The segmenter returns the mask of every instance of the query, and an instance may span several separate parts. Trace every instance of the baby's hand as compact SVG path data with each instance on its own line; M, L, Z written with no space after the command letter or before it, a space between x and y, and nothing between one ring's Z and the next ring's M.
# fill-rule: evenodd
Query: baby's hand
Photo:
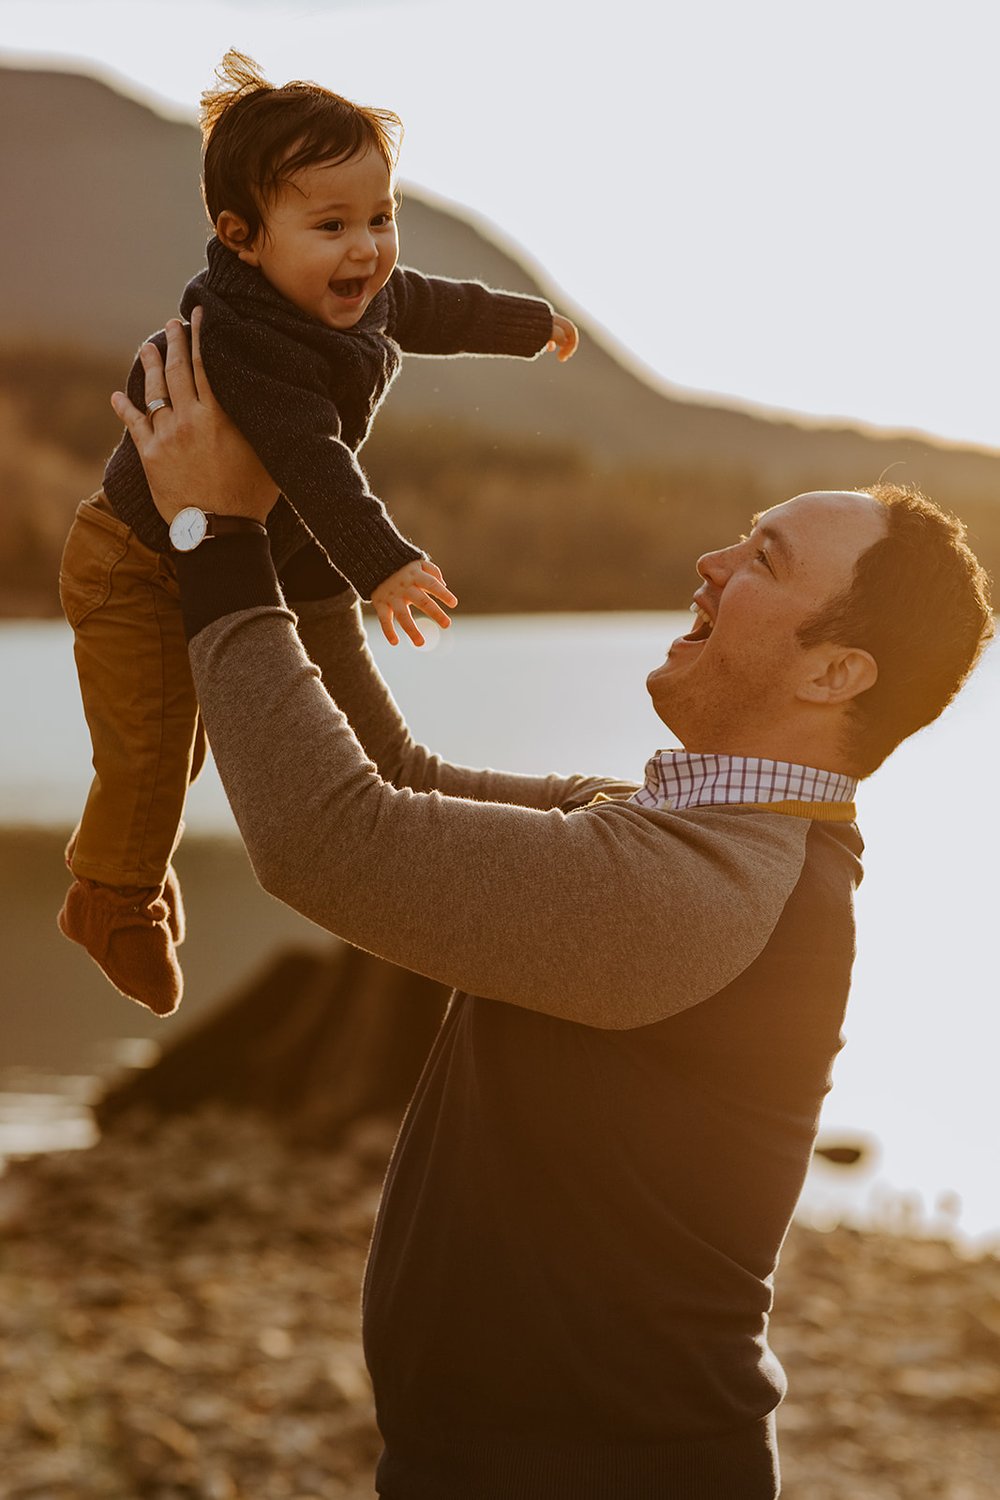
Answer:
M568 319L558 314L553 314L552 337L545 347L545 352L557 351L557 357L560 362L564 362L573 356L579 343L579 335L576 326Z
M426 557L406 564L380 583L373 592L371 601L377 613L384 635L391 645L399 644L394 619L416 646L423 646L424 640L411 614L411 607L417 607L444 629L452 623L436 599L453 609L458 603L456 596L449 590L438 567Z

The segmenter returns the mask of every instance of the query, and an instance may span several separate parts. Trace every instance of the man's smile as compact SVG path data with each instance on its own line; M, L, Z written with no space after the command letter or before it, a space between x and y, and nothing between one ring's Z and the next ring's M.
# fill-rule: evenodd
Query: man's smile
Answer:
M671 644L668 651L668 657L678 651L682 651L688 647L700 647L711 637L715 624L715 616L709 608L709 601L701 590L695 596L688 609L695 617L695 621L690 631L676 638Z
M695 597L690 606L690 612L696 616L695 623L690 632L681 638L688 642L703 642L711 635L715 622L713 617L703 605Z

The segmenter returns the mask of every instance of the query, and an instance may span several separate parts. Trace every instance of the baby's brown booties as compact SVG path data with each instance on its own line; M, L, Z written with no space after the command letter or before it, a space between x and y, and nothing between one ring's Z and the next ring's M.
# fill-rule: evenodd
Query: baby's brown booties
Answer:
M118 888L78 876L69 890L57 919L62 934L82 945L119 991L164 1017L177 1009L183 992L183 976L174 950L184 935L184 912L176 877L171 869L162 888Z
M167 907L167 922L173 942L177 946L183 943L186 933L186 921L182 895L179 881L173 866L169 864L162 889L162 895ZM64 851L64 858L68 870L74 874L72 861L76 846L79 829L78 826L73 832Z

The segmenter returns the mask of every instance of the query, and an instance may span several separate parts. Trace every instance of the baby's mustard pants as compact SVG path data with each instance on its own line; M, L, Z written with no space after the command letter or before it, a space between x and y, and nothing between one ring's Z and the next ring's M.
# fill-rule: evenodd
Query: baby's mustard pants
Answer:
M84 710L92 739L94 778L75 839L71 862L74 875L117 886L153 887L162 884L179 837L187 787L200 771L205 755L205 739L191 676L174 569L170 557L146 547L116 514L101 491L80 504L65 547L60 572L60 597L65 614L74 631L74 650Z

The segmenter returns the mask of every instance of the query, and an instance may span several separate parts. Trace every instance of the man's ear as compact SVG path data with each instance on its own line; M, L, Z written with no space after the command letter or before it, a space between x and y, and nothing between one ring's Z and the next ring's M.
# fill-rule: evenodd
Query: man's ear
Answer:
M798 688L797 697L802 701L833 704L846 703L872 687L878 678L878 666L873 656L867 650L829 645L820 648L810 674Z
M262 230L252 239L246 221L240 216L230 210L224 210L219 214L215 227L216 235L227 248L234 252L247 264L255 266L259 264L259 251L263 236Z

